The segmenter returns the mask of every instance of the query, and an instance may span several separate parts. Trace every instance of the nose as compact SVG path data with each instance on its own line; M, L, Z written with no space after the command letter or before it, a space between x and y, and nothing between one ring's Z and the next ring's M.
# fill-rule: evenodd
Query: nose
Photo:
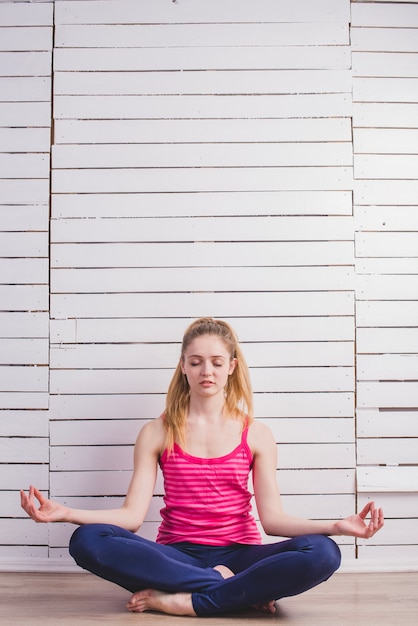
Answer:
M210 376L212 370L212 366L211 362L204 362L203 364L202 371L202 375L206 377Z

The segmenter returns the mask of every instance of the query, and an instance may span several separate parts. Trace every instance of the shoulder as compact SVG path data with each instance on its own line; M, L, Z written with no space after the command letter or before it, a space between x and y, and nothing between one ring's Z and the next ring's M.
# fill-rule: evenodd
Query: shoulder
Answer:
M160 454L163 450L165 446L166 434L166 429L162 416L145 423L140 430L136 442L136 448L146 449L151 452Z
M272 432L268 426L262 422L255 420L253 420L249 426L248 431L248 443L254 455L260 454L267 451L269 449L276 449L276 443Z

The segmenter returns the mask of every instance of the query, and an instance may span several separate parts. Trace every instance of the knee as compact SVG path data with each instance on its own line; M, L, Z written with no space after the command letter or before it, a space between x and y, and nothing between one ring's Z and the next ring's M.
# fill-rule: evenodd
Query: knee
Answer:
M340 567L341 561L341 552L336 542L327 536L321 535L314 535L310 538L312 543L312 547L316 555L317 562L322 566L325 575L330 576Z
M100 524L86 524L77 528L70 539L69 548L69 552L78 565L84 567L86 563L86 559L90 558L93 553L97 551L98 542L103 535L104 526Z

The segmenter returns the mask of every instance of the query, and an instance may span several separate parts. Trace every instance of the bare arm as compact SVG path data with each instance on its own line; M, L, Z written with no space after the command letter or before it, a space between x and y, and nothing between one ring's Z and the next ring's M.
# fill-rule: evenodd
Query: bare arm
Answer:
M21 490L21 506L32 519L37 522L68 522L80 525L91 523L104 523L113 524L135 532L141 525L147 512L154 490L158 466L158 457L164 447L165 429L161 419L157 419L145 425L140 432L135 445L134 456L134 470L125 500L121 507L117 509L96 510L74 509L45 498L37 489L31 486L28 494ZM39 507L35 501L39 500Z
M382 509L376 508L373 502L367 504L361 512L344 519L333 521L310 520L290 515L284 511L277 483L276 474L277 455L275 442L272 434L266 426L259 422L255 422L251 425L248 442L254 454L253 475L254 489L257 507L261 523L266 534L287 537L293 537L305 534L344 535L366 538L372 537L384 524ZM367 524L364 519L370 513L370 519Z

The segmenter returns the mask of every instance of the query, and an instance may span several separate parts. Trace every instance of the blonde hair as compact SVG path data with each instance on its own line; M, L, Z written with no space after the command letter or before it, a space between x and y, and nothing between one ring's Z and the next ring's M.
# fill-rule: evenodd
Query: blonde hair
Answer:
M225 404L224 411L232 417L240 419L244 422L251 422L253 418L253 412L252 393L249 370L239 344L237 336L231 326L224 321L207 317L203 317L193 322L186 330L182 342L180 359L168 389L164 417L164 421L167 431L166 447L171 451L176 440L183 445L185 438L186 420L190 401L189 392L190 388L186 377L183 373L181 367L187 348L195 338L205 335L213 335L222 340L230 355L231 361L236 358L236 367L229 377L225 390Z

